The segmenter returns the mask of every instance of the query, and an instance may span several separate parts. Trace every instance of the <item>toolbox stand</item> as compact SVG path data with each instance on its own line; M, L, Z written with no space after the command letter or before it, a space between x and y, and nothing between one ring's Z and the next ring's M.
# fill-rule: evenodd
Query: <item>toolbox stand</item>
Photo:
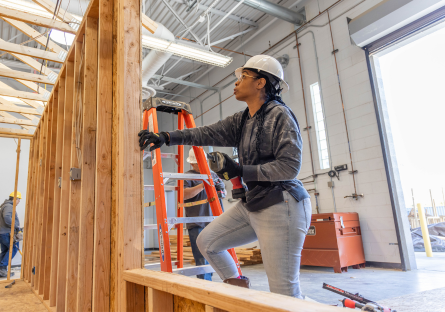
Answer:
M221 207L204 151L201 147L193 146L195 154L201 174L184 174L184 147L178 144L178 155L167 153L162 153L157 149L144 155L144 159L151 157L154 181L154 185L144 185L144 191L150 190L154 190L155 194L155 203L157 224L144 225L144 229L154 229L158 231L158 238L160 253L160 262L161 270L165 272L171 272L189 276L215 272L210 265L183 268L183 223L206 222L210 222L223 213ZM184 121L187 128L196 128L190 106L186 103L167 100L159 98L150 98L143 103L143 129L148 129L150 132L159 133L157 117L157 111L175 114L178 114L178 130L184 129ZM202 180L204 184L208 199L213 215L212 217L193 217L187 218L183 216L183 209L182 205L184 197L184 192L182 180ZM176 190L178 202L177 209L177 217L168 218L166 209L165 190ZM175 226L177 230L177 261L172 263L169 236L169 230ZM163 172L162 167L162 158L175 158L178 165L178 173L173 173ZM228 250L236 264L240 275L241 271L234 249ZM169 179L178 180L177 186L164 185ZM177 269L173 269L172 265L177 265ZM147 265L146 269L153 265Z

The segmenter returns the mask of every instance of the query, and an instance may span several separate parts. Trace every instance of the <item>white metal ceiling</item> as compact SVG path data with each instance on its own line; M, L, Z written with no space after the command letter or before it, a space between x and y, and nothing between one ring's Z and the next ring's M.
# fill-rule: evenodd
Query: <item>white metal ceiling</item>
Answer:
M242 22L232 19L226 19L211 33L210 40L214 42L253 27L252 24L258 24L270 17L259 11L242 4L232 14L241 19ZM175 17L165 5L162 0L147 0L145 3L145 14L155 21L161 23L169 29L175 36L180 34L185 28ZM188 26L194 23L199 17L203 10L197 10L196 6L187 13L188 4L188 0L167 0ZM28 37L5 22L0 19L0 34L2 39L13 43L20 44L29 39ZM183 60L176 65L168 74L169 77L176 78L191 72L202 66L201 72L208 68L205 64L188 60ZM69 11L75 14L79 14L86 9L87 0L62 0L62 8L65 8L69 2ZM233 48L238 45L244 39L248 38L254 31L252 31L233 39L220 43L218 46L229 49ZM234 0L221 0L214 8L220 11L227 12L239 2ZM197 25L193 30L201 39L207 32L207 23L206 21ZM172 66L178 59L172 57L158 73L159 74ZM286 7L292 4L292 0L268 0ZM211 26L219 22L224 17L211 13ZM1 57L2 61L8 60L8 66L12 65L15 59L10 54L6 54ZM197 2L208 7L214 0L202 0ZM26 44L28 46L38 48L43 48L42 46L33 41ZM62 64L48 62L48 67L56 68L60 68ZM30 25L41 33L47 31L44 28ZM224 54L230 53L213 47L213 51ZM172 83L166 86L167 89L174 89L176 85ZM143 54L144 56L148 51L144 49ZM199 71L194 75L200 75ZM192 38L189 33L187 37Z

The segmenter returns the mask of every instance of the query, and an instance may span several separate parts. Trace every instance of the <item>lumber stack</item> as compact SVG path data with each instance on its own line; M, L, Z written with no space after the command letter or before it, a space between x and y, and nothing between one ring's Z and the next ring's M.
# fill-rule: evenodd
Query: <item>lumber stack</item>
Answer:
M184 235L183 242L183 256L184 262L188 262L194 265L195 263L192 252L191 247L190 239L188 235ZM170 239L170 244L171 254L172 260L177 260L177 236L175 235L169 235ZM160 252L158 251L153 251L150 255L146 255L146 258L160 258Z
M255 248L235 248L238 260L242 266L248 265L259 264L263 263L260 249L253 247ZM183 244L183 256L184 262L188 262L195 266L189 235L184 235ZM170 241L172 260L177 260L177 235L170 235ZM146 259L160 258L160 251L153 251L150 255L146 255Z
M259 264L263 263L262 259L261 250L257 248L253 247L255 248L235 248L235 252L236 252L239 263L243 266L248 265Z

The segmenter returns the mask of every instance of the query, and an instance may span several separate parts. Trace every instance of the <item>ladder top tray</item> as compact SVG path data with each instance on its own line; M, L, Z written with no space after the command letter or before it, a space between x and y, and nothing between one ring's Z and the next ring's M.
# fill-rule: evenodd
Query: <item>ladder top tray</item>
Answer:
M183 110L185 110L187 113L192 114L192 111L190 105L186 103L177 101L173 101L161 98L154 98L152 97L143 102L142 106L143 110L149 110L152 108L156 108L157 111L161 111L163 112L177 114Z

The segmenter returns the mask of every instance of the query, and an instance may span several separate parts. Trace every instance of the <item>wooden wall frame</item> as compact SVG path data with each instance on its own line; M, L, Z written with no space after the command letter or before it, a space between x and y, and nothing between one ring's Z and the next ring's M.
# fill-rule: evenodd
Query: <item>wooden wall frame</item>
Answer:
M137 139L141 126L141 25L140 0L92 0L90 4L50 95L33 137L33 151L30 155L32 177L28 180L30 199L28 208L27 237L23 265L23 277L46 306L55 311L123 311L128 308L125 295L126 284L122 277L123 271L127 269L142 268L143 247L142 242L142 162ZM37 77L7 71L5 75L24 80L33 81ZM81 169L81 180L72 180L69 174L72 168ZM133 293L138 304L144 306L144 291ZM36 0L49 8L52 4L43 0ZM15 96L25 98L29 95L16 92ZM3 104L5 111L16 106ZM22 109L21 113L31 113L35 111Z
M142 57L141 40L142 26L154 33L157 24L141 13L141 0L91 0L80 26L33 135L29 159L28 194L25 228L25 245L22 271L24 279L49 311L117 311L145 312L150 311L182 311L186 308L206 312L241 311L338 311L336 308L269 293L258 292L219 283L212 283L168 273L150 271L143 268L143 195L142 154L139 147L137 134L142 127L141 94L141 69ZM47 0L32 0L51 12L53 3ZM0 106L5 110L15 108L11 103L4 102ZM22 114L32 114L38 110L21 110ZM71 172L81 171L80 179ZM29 62L33 62L16 53L12 53Z

